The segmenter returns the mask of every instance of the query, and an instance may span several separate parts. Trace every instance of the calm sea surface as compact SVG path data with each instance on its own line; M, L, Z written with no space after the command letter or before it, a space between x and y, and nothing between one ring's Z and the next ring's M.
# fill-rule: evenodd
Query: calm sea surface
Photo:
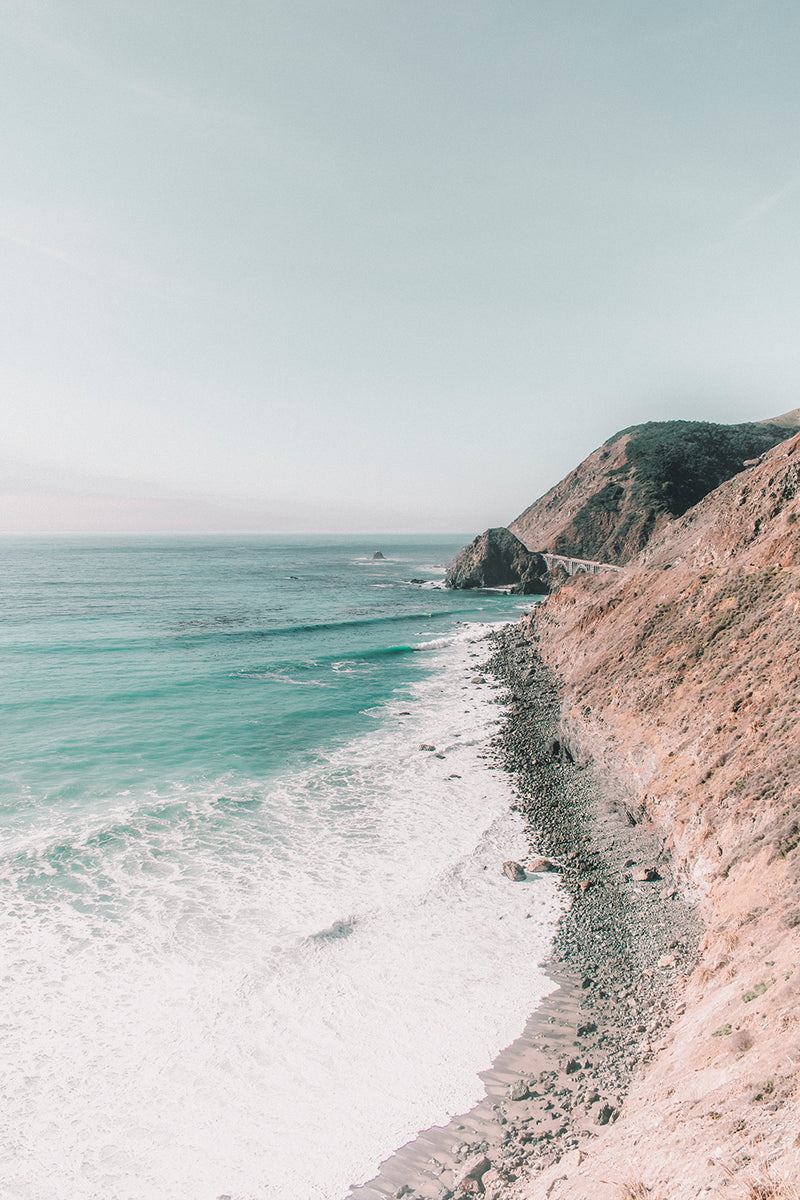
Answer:
M552 879L511 885L499 874L499 862L526 849L506 780L483 757L499 716L495 690L473 682L488 624L518 618L524 598L442 590L443 567L467 538L131 538L0 539L2 730L0 745L0 1191L16 1200L337 1200L418 1130L466 1108L482 1094L477 1075L520 1030L537 997L549 990L540 967L560 901Z

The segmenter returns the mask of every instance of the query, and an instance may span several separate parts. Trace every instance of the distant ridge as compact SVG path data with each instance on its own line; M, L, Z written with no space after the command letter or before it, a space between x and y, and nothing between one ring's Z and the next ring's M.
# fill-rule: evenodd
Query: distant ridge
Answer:
M758 425L771 425L798 430L800 430L800 408L796 408L778 416L757 422Z
M509 529L530 549L624 565L643 550L650 540L714 489L800 429L800 408L761 422L728 425L688 421L649 422L623 429L591 454L563 480L511 522Z

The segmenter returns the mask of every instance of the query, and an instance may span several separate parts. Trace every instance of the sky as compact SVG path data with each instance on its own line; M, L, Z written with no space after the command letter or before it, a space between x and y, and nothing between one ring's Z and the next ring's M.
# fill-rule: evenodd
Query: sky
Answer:
M800 5L784 0L247 0L0 0L0 531L478 531L508 522L618 429L641 421L680 418L729 422L765 419L800 405Z

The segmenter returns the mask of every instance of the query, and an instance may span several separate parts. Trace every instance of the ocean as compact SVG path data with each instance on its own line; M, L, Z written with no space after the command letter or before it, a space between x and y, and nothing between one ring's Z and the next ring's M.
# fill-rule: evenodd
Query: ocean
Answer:
M487 654L486 632L530 607L527 598L443 590L444 565L468 539L421 537L127 537L2 538L0 813L0 1193L8 1200L341 1200L351 1184L371 1178L381 1160L420 1130L468 1108L484 1094L478 1075L520 1032L537 999L552 989L542 969L561 902L556 881L546 877L512 885L499 871L502 860L525 855L527 844L506 776L492 767L488 744L501 717L497 688L473 680Z

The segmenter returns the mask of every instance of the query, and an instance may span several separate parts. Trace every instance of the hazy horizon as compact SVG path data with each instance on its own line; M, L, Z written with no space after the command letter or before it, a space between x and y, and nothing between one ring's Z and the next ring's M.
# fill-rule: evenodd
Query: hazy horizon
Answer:
M613 0L606 4L500 1L236 0L223 8L141 0L0 0L5 188L0 203L3 332L0 532L450 532L506 524L617 430L646 420L760 421L798 406L800 371L796 347L800 180L796 149L798 10L771 8L760 0L680 0L669 7Z

